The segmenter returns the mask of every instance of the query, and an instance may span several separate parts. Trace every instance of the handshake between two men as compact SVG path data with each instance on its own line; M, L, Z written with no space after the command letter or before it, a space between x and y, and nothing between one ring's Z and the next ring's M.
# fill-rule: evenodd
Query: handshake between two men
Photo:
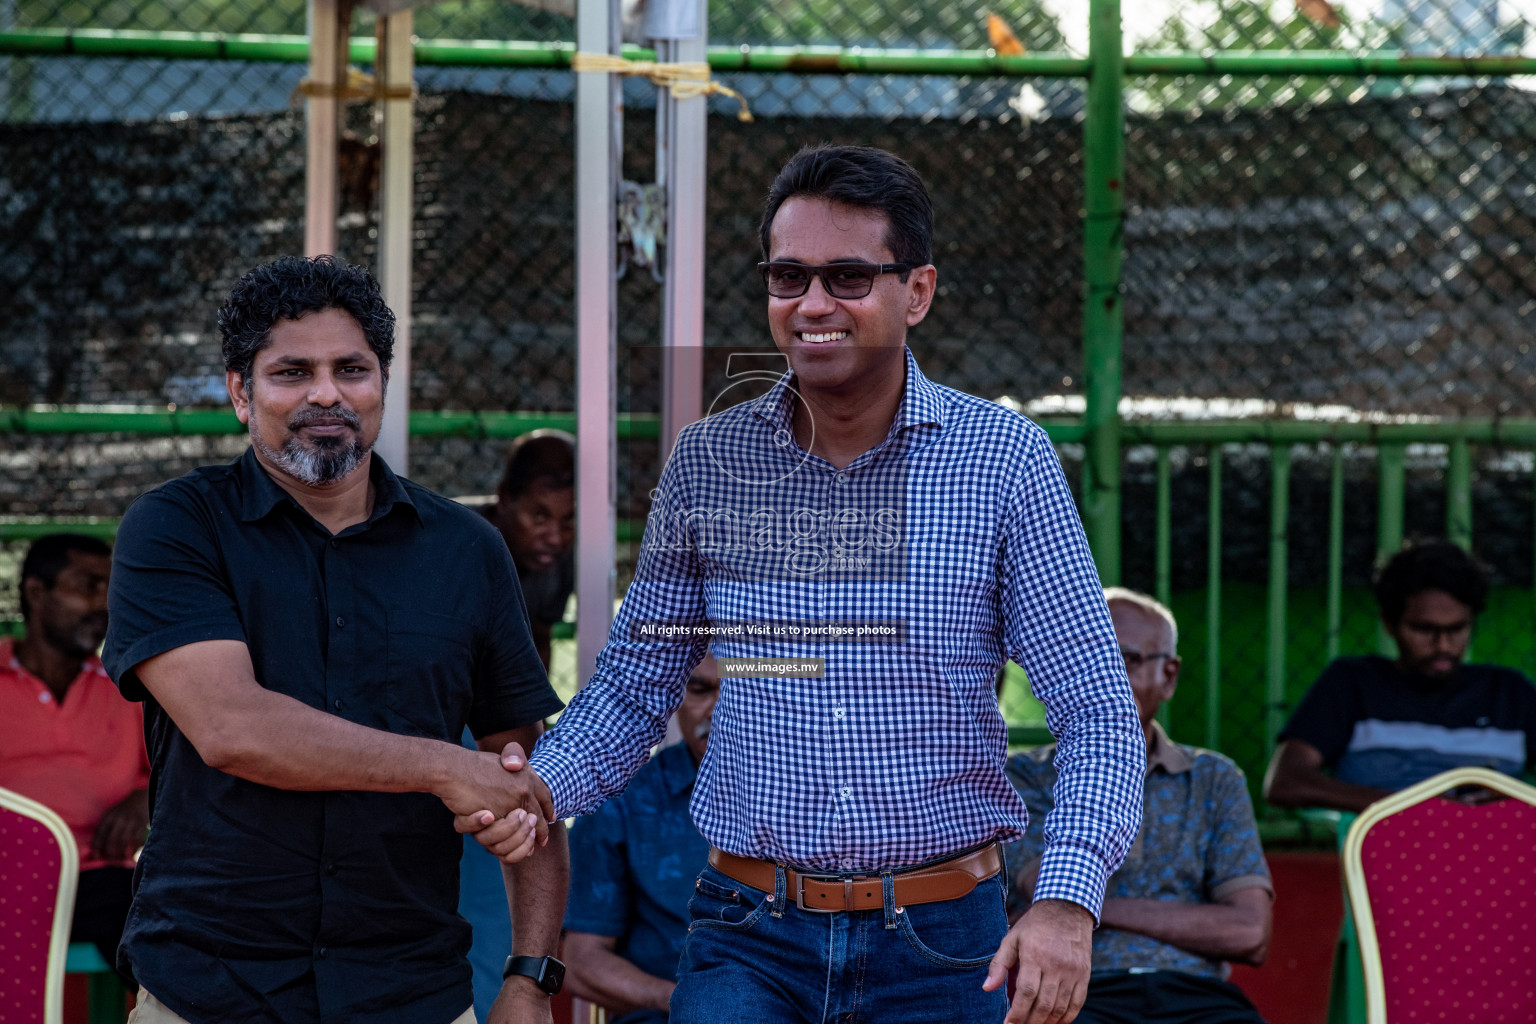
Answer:
M555 822L551 792L534 770L528 767L525 752L521 744L512 742L505 745L498 756L484 751L473 755L474 770L460 784L457 791L444 795L444 802L455 814L454 824L457 832L474 835L477 841L505 864L516 864L531 854L536 847L548 844L549 825Z

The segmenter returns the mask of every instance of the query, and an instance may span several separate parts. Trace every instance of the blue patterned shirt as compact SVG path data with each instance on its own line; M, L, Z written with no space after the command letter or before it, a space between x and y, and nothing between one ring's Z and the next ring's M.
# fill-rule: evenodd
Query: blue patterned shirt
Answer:
M1138 829L1144 742L1100 584L1060 464L1045 432L1014 411L928 381L908 351L904 396L885 440L840 470L800 447L793 433L794 376L787 374L764 393L682 430L654 494L636 570L593 676L530 757L563 816L586 813L623 787L662 736L690 672L710 647L717 658L823 658L821 678L725 678L691 805L698 828L718 849L831 875L903 868L1025 831L1026 808L1005 777L1006 729L994 695L995 672L1008 656L1025 668L1061 747L1060 776L1037 897L1070 899L1097 913L1105 881L1122 859Z
M627 789L591 815L578 820L569 832L571 876L564 926L565 930L616 938L615 952L652 976L675 982L688 922L687 904L695 891L695 880L707 861L709 846L693 825L689 811L689 798L697 773L686 744L678 743L662 749L638 772Z
M1212 751L1174 744L1156 723L1148 758L1141 829L1121 868L1109 880L1105 897L1167 900L1176 902L1213 903L1242 888L1261 887L1273 891L1243 773L1228 757ZM1207 977L1226 978L1229 965L1137 933L1103 927L1094 933L1091 967L1095 972L1140 969L1174 970ZM1060 755L1055 744L1015 755L1008 761L1008 774L1029 805L1030 814L1045 817L1051 812ZM1039 830L1032 827L1024 839L1005 849L1010 880L1042 852L1043 840Z

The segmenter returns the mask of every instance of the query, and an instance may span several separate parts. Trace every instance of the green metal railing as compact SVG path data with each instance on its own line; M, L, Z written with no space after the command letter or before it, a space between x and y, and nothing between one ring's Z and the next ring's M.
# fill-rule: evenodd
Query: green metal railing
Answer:
M1119 39L1119 0L1094 0L1093 24L1100 37L1087 58L1051 51L1004 58L988 50L920 50L802 46L710 46L706 58L713 71L806 74L887 74L991 77L1112 79L1123 77L1413 76L1503 76L1536 74L1536 58L1517 56L1442 56L1390 52L1361 55L1323 51L1142 52L1108 62L1101 60L1107 32ZM291 35L94 29L33 28L0 32L0 55L50 57L68 56L302 64L308 59L308 37ZM568 69L576 47L569 43L429 39L416 41L414 62L421 66L547 69ZM375 39L357 36L349 41L349 59L358 65L375 63ZM627 44L622 55L633 60L654 60L654 50Z
M1270 445L1270 499L1268 580L1266 590L1266 637L1264 670L1266 750L1272 748L1287 711L1286 680L1290 495L1292 468L1292 442ZM1222 530L1222 441L1208 441L1209 486L1208 503L1205 746L1221 748L1222 612L1221 581ZM1343 613L1344 448L1340 438L1326 442L1331 448L1327 529L1326 620L1326 657L1330 660L1340 655ZM1412 425L1416 443L1442 443L1447 447L1445 536L1466 547L1471 543L1472 482L1470 445L1460 424L1448 424L1432 442L1421 424ZM1406 483L1404 441L1379 440L1376 449L1379 472L1377 550L1386 555L1402 545ZM1166 601L1170 590L1165 578L1171 564L1172 509L1168 468L1173 444L1157 446L1156 559L1159 598ZM1382 632L1380 654L1395 655L1391 640ZM1399 427L1382 428L1378 435L1390 439L1402 431ZM1227 433L1229 425L1220 425L1213 434ZM1193 446L1199 443L1189 439L1178 446Z
M0 434L91 434L116 433L140 436L209 436L245 434L246 428L231 409L112 410L43 408L26 409L0 406ZM511 439L537 429L551 428L574 432L576 421L575 413L549 413L474 411L417 411L410 413L409 428L411 436L491 438ZM617 437L654 439L659 436L659 415L622 413L617 415Z

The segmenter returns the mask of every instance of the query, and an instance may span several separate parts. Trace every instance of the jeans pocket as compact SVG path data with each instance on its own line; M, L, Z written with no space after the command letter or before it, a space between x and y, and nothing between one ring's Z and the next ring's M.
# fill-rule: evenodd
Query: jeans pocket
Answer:
M912 949L925 960L941 967L957 970L972 970L988 966L1007 931L1007 921L998 887L984 880L967 896L952 900L904 907L898 915L899 927Z
M690 926L719 927L737 929L749 927L760 917L768 906L765 893L744 885L707 866L696 882L695 891L688 904Z

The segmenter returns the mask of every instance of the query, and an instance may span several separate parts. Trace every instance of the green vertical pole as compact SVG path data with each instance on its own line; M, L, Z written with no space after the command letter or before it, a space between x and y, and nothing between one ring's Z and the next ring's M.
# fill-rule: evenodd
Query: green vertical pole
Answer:
M1156 452L1156 503L1155 596L1161 603L1169 604L1171 599L1171 450L1166 447L1159 447Z
M1472 536L1471 460L1469 445L1465 438L1458 438L1450 443L1447 473L1447 503L1446 536L1450 541L1470 551Z
M1405 447L1400 444L1383 444L1378 447L1379 482L1377 561L1378 568L1402 547L1404 530L1405 463ZM1389 658L1396 657L1396 644L1378 623L1378 653Z
M1268 627L1266 669L1266 761L1273 750L1276 738L1283 725L1285 686L1289 490L1291 457L1288 445L1274 445L1271 454L1271 480L1270 555L1267 612Z
M1210 467L1208 529L1207 672L1205 746L1211 749L1219 749L1221 711L1220 682L1221 586L1222 552L1222 499L1221 490L1222 468L1222 449L1218 443L1210 446Z
M1333 444L1330 489L1327 600L1327 627L1326 655L1329 662L1339 657L1341 648L1342 610L1342 579L1344 504L1344 452L1341 445Z
M1123 57L1119 0L1090 0L1089 62L1090 73L1084 119L1084 263L1083 364L1086 435L1083 490L1083 512L1085 527L1102 583L1116 586L1120 579L1120 496L1121 458L1119 400L1121 396L1123 314L1121 296L1124 154Z
M1171 451L1166 445L1156 448L1156 487L1155 510L1156 527L1155 550L1155 595L1157 600L1168 606L1171 602ZM1168 701L1158 706L1157 719L1166 729L1170 724L1170 709Z
M1463 436L1450 442L1447 471L1446 538L1466 550L1471 551L1473 534L1472 517L1472 475L1470 445ZM1469 644L1463 656L1470 662L1474 657L1473 643Z
M88 1020L95 1024L121 1024L126 1018L126 992L123 984L114 971L89 974L87 985Z

